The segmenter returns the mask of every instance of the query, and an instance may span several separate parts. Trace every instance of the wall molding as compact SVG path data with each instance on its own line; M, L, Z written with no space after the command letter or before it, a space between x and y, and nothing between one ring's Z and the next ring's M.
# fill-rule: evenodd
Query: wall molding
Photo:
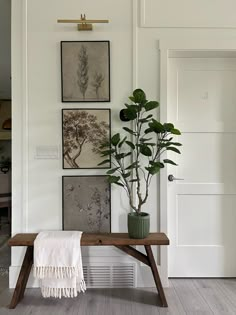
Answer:
M234 10L230 9L234 3L232 0L216 0L214 3L214 16L212 13L212 2L209 0L197 0L199 1L191 0L181 0L177 1L173 0L139 0L140 12L140 27L145 28L201 28L218 29L216 28L229 29L236 28L236 21L233 14ZM173 16L172 12L176 12Z

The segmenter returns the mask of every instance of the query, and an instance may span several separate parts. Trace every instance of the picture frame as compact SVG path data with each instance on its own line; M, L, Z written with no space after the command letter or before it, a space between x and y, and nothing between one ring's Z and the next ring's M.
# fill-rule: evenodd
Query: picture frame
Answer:
M111 233L111 188L106 175L83 175L81 176L62 176L62 199L63 203L62 210L63 214L62 227L63 230L77 230L89 233Z
M99 165L104 160L99 151L100 146L105 142L110 142L111 132L111 118L110 109L98 108L88 108L90 109L82 108L71 108L69 109L62 109L62 147L63 169L107 169L111 167L111 161L105 164Z
M110 41L61 41L61 96L62 102L110 102Z

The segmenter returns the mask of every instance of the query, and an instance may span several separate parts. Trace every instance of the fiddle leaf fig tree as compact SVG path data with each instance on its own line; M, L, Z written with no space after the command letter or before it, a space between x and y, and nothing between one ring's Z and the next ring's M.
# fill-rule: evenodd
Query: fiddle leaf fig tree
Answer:
M110 183L118 185L124 188L128 196L130 207L140 215L142 207L148 199L150 182L153 176L157 174L167 164L178 165L170 159L161 159L161 155L167 151L171 151L175 153L180 154L179 148L182 144L173 141L173 136L182 134L179 130L175 128L172 123L165 123L163 124L156 120L150 112L159 106L158 101L148 101L143 90L137 88L129 98L132 104L125 104L125 108L120 111L120 119L124 122L132 122L133 130L124 125L123 129L127 135L123 136L119 133L113 135L110 142L102 144L100 153L106 159L98 165L105 164L111 160L112 168L107 171L108 179ZM135 193L137 198L133 198Z

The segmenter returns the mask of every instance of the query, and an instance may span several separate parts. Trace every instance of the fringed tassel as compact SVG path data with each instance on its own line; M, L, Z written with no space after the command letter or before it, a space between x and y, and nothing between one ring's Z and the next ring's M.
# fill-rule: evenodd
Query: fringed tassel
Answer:
M42 296L45 298L53 297L55 298L59 298L61 299L63 297L72 298L77 297L77 292L76 288L55 288L43 287L41 288Z
M78 268L74 267L58 267L46 266L48 267L43 266L37 267L35 266L33 271L34 277L39 278L37 279L52 278L56 278L60 279L76 277L79 276L80 273Z
M83 278L80 282L78 289L78 292L82 292L80 291L85 292L86 290L86 284Z

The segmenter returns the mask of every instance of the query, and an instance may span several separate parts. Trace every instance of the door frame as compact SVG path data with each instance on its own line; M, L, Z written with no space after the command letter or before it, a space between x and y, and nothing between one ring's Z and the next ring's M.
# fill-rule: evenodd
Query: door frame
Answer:
M236 40L227 40L218 38L214 40L205 39L197 40L190 38L183 39L173 38L174 39L163 40L159 40L160 66L160 102L161 106L160 113L160 122L167 122L167 108L168 86L168 66L169 52L172 51L186 52L191 51L196 51L213 52L211 51L220 52L236 52ZM160 172L160 230L168 235L168 216L169 212L168 207L168 166ZM160 252L160 264L162 267L162 276L163 286L168 286L168 247L161 247Z

